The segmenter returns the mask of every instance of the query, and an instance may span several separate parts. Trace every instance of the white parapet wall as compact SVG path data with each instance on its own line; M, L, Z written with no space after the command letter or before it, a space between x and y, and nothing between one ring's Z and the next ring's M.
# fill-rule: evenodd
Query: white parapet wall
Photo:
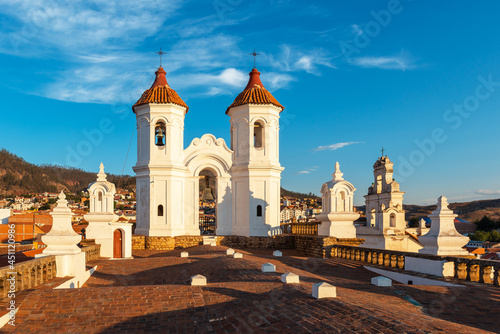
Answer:
M91 269L81 273L79 275L72 278L54 288L55 289L68 289L81 288L95 271L98 267L96 266L92 268Z
M449 261L443 260L434 260L414 257L406 256L405 259L405 265L404 269L407 271L412 271L436 276L441 277L454 277L454 263Z

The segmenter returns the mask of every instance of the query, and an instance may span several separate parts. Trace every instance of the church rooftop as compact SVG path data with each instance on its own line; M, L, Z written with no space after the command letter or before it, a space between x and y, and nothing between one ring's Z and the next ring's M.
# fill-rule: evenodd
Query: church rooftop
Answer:
M149 332L166 333L376 333L487 333L499 331L500 321L490 312L500 307L498 287L461 281L462 287L409 285L394 282L392 287L376 287L370 283L371 278L378 275L364 268L365 263L337 258L310 258L295 250L283 250L283 257L273 257L271 249L238 249L244 256L240 260L226 256L227 246L198 246L190 248L167 251L134 250L134 258L115 261L100 259L87 264L98 268L81 289L52 289L65 279L57 278L33 289L17 292L16 301L20 308L16 315L16 327L5 325L2 332L35 333L114 333L118 332L137 333ZM312 284L324 281L337 287L337 298L315 299L311 296ZM282 284L280 274L292 272L300 276L300 284ZM190 277L199 274L207 276L207 286L190 286ZM262 273L261 265L270 262L276 266L276 273ZM8 300L4 298L1 308L6 314ZM184 259L179 256L182 251L188 251L190 257Z
M160 66L156 72L155 71L156 76L155 80L151 87L143 93L141 97L132 107L135 113L135 107L146 104L150 103L165 104L175 104L186 108L186 113L189 108L185 102L180 97L175 90L172 89L169 85L166 78L166 71Z
M248 83L245 89L239 94L231 105L226 109L226 115L231 108L247 104L269 104L274 105L284 110L284 108L264 86L260 79L260 72L254 67L249 74L250 78Z

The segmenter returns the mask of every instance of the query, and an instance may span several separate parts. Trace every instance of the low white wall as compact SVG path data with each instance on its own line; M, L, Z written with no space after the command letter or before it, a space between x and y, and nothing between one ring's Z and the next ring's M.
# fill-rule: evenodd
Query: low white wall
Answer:
M90 277L95 271L97 267L97 265L89 270L77 276L72 278L58 286L54 288L57 289L66 289L81 288Z
M441 260L434 260L405 256L405 270L428 274L440 277L454 277L454 263L449 261Z

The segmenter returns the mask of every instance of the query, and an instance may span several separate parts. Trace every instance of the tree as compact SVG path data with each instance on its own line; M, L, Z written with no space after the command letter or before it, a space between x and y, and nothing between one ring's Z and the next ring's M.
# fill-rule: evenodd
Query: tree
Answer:
M44 203L43 205L39 207L39 210L50 210L51 208L51 207L48 203Z
M488 241L490 241L495 242L500 241L500 232L498 230L494 230L494 231L489 232L489 236Z
M414 228L419 226L419 219L417 217L413 217L409 219L409 227L410 227Z
M469 235L469 236L471 240L480 241L487 241L489 236L489 233L484 231L476 230L474 233Z
M487 216L483 216L483 218L475 223L477 225L477 229L481 231L491 231L495 228L497 224Z

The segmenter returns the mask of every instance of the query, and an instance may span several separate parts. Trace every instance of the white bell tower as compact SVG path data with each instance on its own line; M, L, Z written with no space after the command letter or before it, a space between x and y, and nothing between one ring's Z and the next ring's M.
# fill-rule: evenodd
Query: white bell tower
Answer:
M137 222L136 233L148 236L174 236L186 234L184 227L184 179L186 168L183 162L183 147L184 117L188 110L188 106L167 83L165 70L161 66L156 72L156 78L151 88L145 91L139 100L133 106L137 121L137 162L133 169L136 173L137 193Z
M239 94L226 112L231 118L231 148L234 152L233 165L231 169L233 195L233 234L244 236L271 236L278 233L280 221L279 209L280 201L280 183L282 168L279 162L279 123L280 113L284 108L264 87L260 79L260 72L254 67L250 74L250 79L244 91Z
M367 225L375 228L379 234L405 234L406 223L405 218L405 212L403 209L403 198L404 192L400 191L400 186L393 178L393 164L386 155L379 158L373 166L374 170L374 182L368 190L368 195L365 195Z

